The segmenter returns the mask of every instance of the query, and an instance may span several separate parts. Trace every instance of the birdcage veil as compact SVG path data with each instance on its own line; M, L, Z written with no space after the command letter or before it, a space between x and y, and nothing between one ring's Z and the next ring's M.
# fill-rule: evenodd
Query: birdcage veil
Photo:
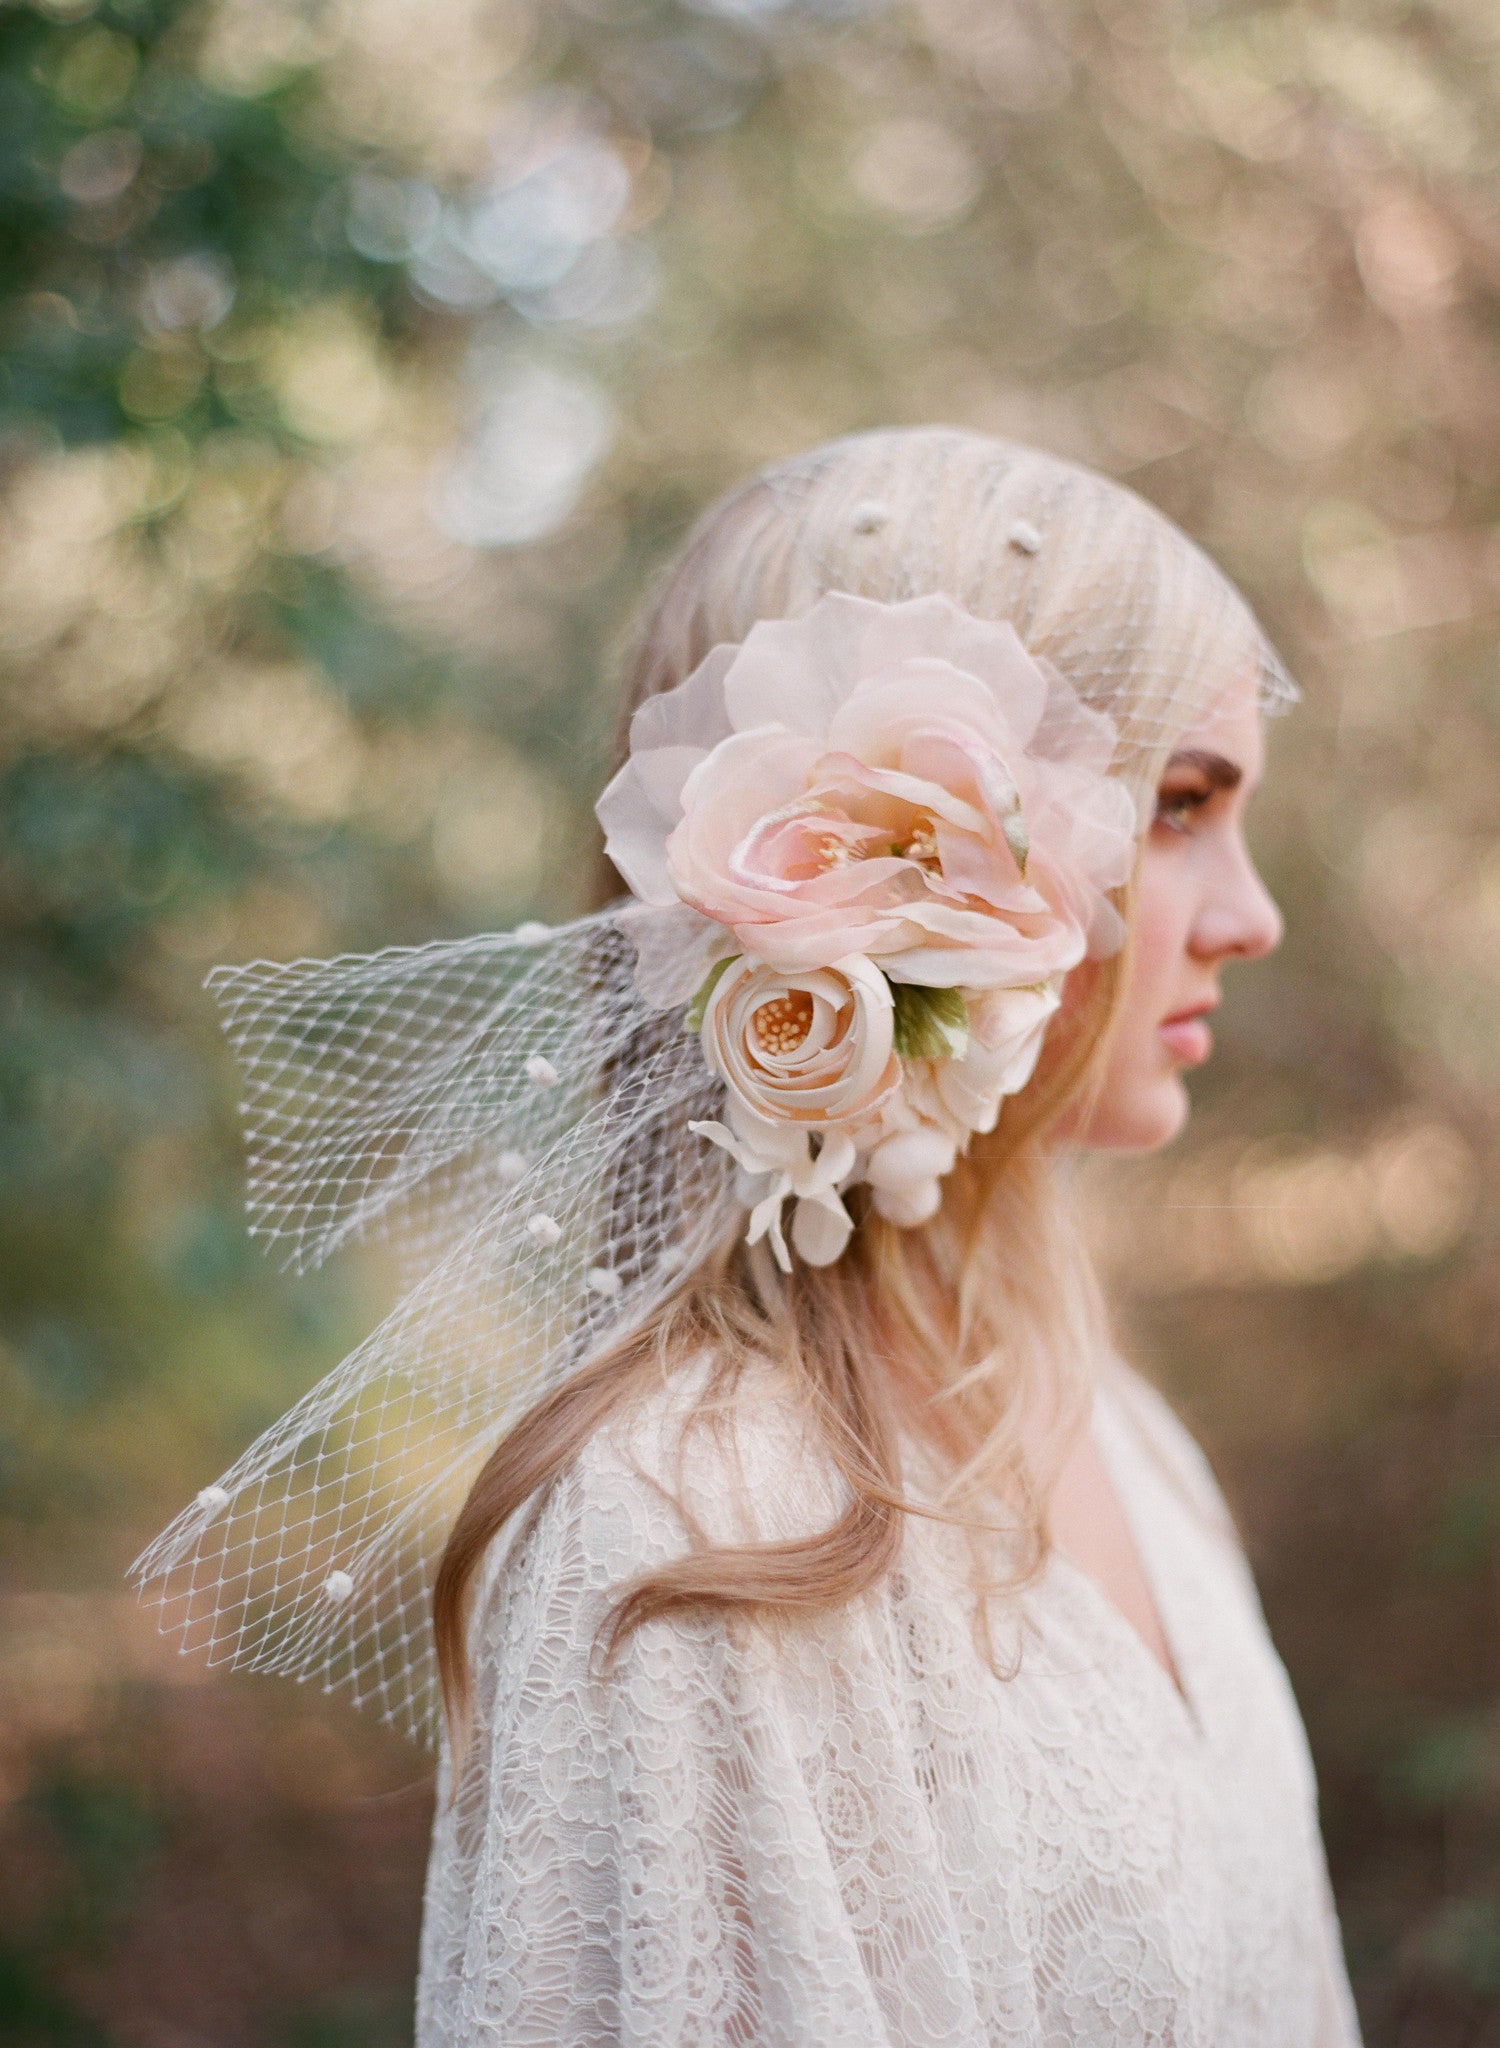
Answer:
M743 1223L742 1191L729 1158L687 1128L716 1114L722 1090L678 1012L650 1007L634 983L634 953L610 906L569 923L356 957L216 968L208 984L243 1072L250 1231L287 1267L305 1273L354 1240L389 1243L408 1289L368 1338L187 1506L138 1559L133 1573L169 1634L213 1663L280 1672L347 1692L411 1735L431 1741L441 1721L430 1607L435 1569L455 1513L490 1450L534 1401L610 1343L641 1327L684 1277L729 1243ZM1238 676L1253 675L1266 708L1279 710L1296 692L1238 591L1168 520L1123 487L1038 451L951 431L858 435L767 471L737 496L738 540L700 526L657 608L671 635L740 639L759 616L795 616L833 589L894 603L939 591L982 617L1004 620L1117 730L1115 774L1134 787L1152 786L1163 751Z
M1110 715L1118 734L1116 772L1140 795L1153 791L1165 750L1240 679L1253 678L1262 709L1274 717L1298 701L1299 689L1242 594L1214 561L1155 506L1113 479L1039 449L959 429L912 428L853 434L766 469L746 490L765 494L778 537L774 600L790 614L808 608L822 591L838 589L896 602L941 590L976 616L1012 622L1027 647L1063 675L1084 703ZM741 611L765 601L767 592L747 577L739 594Z

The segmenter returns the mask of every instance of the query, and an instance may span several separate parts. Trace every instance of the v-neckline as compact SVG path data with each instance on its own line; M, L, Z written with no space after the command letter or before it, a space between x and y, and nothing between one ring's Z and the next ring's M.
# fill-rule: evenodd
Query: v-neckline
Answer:
M1170 1597L1163 1599L1162 1582L1150 1541L1144 1537L1129 1484L1123 1482L1116 1460L1111 1457L1106 1441L1110 1424L1132 1426L1119 1397L1102 1383L1095 1388L1094 1409L1087 1424L1131 1543L1171 1663L1170 1669L1093 1573L1054 1541L1051 1558L1085 1589L1087 1597L1103 1612L1111 1630L1122 1639L1129 1652L1150 1667L1156 1683L1169 1695L1191 1738L1200 1744L1207 1738L1201 1712L1193 1691L1171 1609ZM1103 1430L1098 1427L1101 1401L1110 1401L1113 1411Z

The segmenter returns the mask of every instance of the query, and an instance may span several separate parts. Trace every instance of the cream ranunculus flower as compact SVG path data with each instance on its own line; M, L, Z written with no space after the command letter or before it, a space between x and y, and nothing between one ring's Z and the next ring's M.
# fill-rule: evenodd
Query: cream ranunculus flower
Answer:
M885 977L869 960L856 955L823 968L786 974L742 956L717 969L704 1005L701 1036L707 1062L725 1081L731 1101L754 1118L824 1131L871 1117L901 1086L902 1066L894 1051L893 997Z
M894 1049L894 1004L890 985L870 961L856 956L819 970L785 974L743 957L717 967L703 1000L701 1035L706 1060L727 1085L727 1123L695 1122L689 1127L731 1153L745 1177L743 1192L751 1211L748 1242L767 1235L779 1264L789 1271L790 1258L780 1220L783 1204L793 1199L792 1245L807 1264L830 1264L843 1250L853 1225L839 1195L858 1163L851 1127L870 1126L900 1089L903 1069Z

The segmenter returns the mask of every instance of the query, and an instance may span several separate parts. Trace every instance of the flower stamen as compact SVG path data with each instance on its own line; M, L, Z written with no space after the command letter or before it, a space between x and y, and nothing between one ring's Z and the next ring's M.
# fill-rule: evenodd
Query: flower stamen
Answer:
M941 866L935 827L931 820L922 820L911 829L902 855L928 871L939 871Z
M808 1035L813 1019L813 1001L809 994L801 990L790 990L756 1008L750 1020L751 1030L757 1050L770 1057L784 1057L798 1050Z

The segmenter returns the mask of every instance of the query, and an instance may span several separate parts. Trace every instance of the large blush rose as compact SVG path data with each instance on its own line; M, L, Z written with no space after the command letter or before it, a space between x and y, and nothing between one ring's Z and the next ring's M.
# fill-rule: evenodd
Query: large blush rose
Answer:
M720 969L705 1004L701 1034L706 1060L725 1082L731 1098L753 1117L824 1130L868 1117L896 1092L903 1073L893 1048L893 1000L888 982L869 961L856 955L825 969L785 973L741 957Z
M757 622L741 645L716 648L678 690L647 700L632 720L630 758L598 803L610 856L638 899L625 920L640 950L642 992L661 1004L687 999L713 952L740 949L787 973L826 966L853 953L873 957L893 980L938 987L1003 988L1039 984L1118 940L1119 926L1106 897L1131 871L1136 820L1130 793L1108 773L1117 737L1109 719L1083 706L1062 679L1030 656L1011 625L976 619L940 595L890 605L832 592L799 621Z

